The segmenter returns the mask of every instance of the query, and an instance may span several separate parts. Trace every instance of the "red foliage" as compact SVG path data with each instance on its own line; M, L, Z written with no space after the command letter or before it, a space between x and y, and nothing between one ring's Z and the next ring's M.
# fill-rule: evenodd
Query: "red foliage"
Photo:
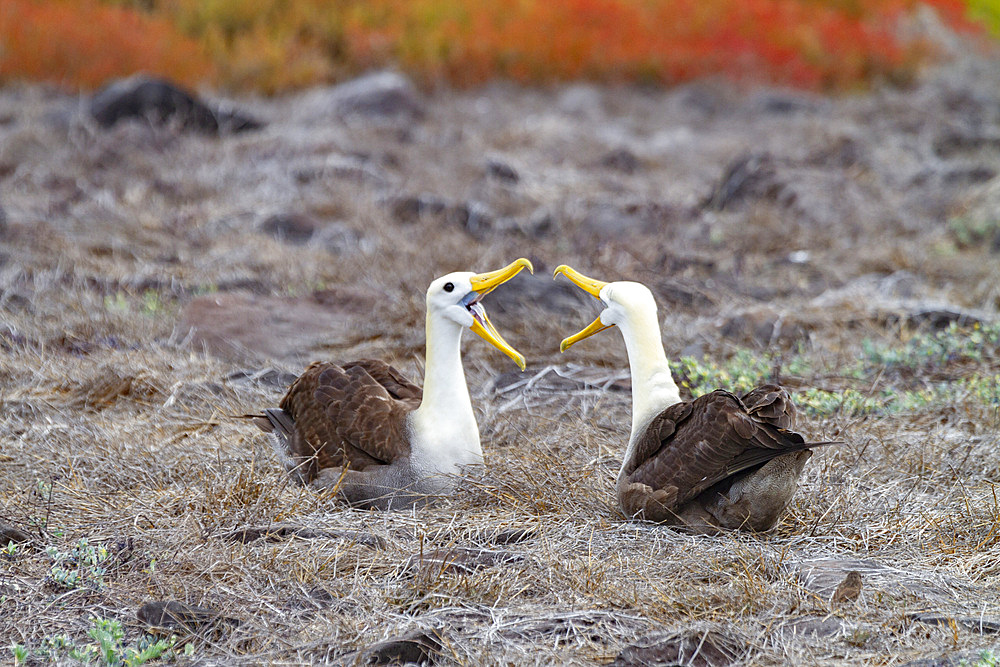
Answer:
M701 76L722 74L739 79L762 80L811 88L850 87L880 75L897 76L913 69L928 52L927 44L901 42L897 32L899 19L917 6L914 0L470 0L369 0L346 31L351 53L364 60L389 53L405 67L463 84L477 83L498 75L529 83L578 78L645 80L672 83ZM951 24L966 29L964 4L958 0L934 0L929 3Z
M166 76L181 83L194 85L211 76L212 68L197 42L183 36L168 19L146 16L130 10L102 5L94 0L1 0L0 5L0 82L18 79L43 80L74 88L91 88L100 85L110 78L127 75L140 71Z

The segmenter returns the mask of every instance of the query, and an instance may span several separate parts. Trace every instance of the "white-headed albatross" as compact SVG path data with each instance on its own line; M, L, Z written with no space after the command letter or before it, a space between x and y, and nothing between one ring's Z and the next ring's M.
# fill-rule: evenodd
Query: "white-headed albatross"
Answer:
M714 532L721 528L763 531L771 528L790 503L803 467L811 455L810 447L833 443L808 443L794 431L795 408L786 390L774 384L763 385L741 397L720 389L689 401L682 401L663 350L655 301L648 287L636 282L603 282L589 278L563 264L555 270L604 303L605 308L591 325L561 342L561 352L579 341L612 326L619 326L626 346L632 378L632 430L615 490L625 516L686 527L698 532Z
M493 289L514 277L523 267L533 271L530 261L521 258L504 268L486 273L454 272L432 281L426 293L426 357L423 389L407 380L400 372L382 361L364 360L338 365L327 362L313 362L288 389L278 409L268 409L253 421L272 436L277 453L291 476L314 487L334 489L354 506L390 509L413 506L431 496L452 491L463 468L483 463L479 433L461 360L460 338L467 327L511 357L523 371L525 359L501 337L488 318L480 300Z

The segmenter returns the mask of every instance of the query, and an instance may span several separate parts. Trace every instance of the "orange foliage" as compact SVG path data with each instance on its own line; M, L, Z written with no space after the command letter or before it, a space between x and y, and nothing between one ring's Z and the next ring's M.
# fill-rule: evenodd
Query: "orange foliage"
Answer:
M335 0L0 0L0 79L18 76L64 81L73 85L97 85L108 77L142 69L190 83L210 72L205 58L210 58L222 86L272 92L333 80L370 67L397 66L427 80L470 86L499 76L530 84L578 78L674 83L709 75L821 89L843 89L865 84L875 78L906 78L933 53L929 45L901 39L900 20L915 10L918 0ZM966 30L964 0L925 0L951 25Z
M140 71L169 77L176 81L193 86L209 78L213 68L196 41L181 34L168 18L149 17L128 9L104 6L93 0L1 0L0 5L0 82L21 79L48 81L72 88L94 88L112 78L132 74Z
M873 77L906 75L927 55L927 44L901 43L897 37L898 20L917 5L913 0L532 0L369 0L349 15L346 31L351 51L359 60L384 59L387 53L405 68L464 84L477 83L498 75L529 83L578 78L641 80L674 83L709 74L816 88L844 88L868 81ZM956 0L930 1L950 24L963 27L964 4Z

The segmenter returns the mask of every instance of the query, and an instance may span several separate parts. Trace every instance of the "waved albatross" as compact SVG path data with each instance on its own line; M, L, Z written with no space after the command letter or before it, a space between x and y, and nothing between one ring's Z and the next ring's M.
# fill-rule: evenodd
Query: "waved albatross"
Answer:
M655 299L648 288L636 282L603 282L589 278L563 264L554 270L603 302L606 307L591 325L561 342L561 352L587 337L617 324L626 346L632 378L632 430L616 484L616 494L625 516L680 526L698 532L717 532L719 528L765 531L771 528L790 503L803 467L812 454L810 448L836 442L808 443L793 430L796 410L787 391L775 384L762 385L741 397L720 389L689 401L682 401L669 367L660 336Z
M386 509L409 507L453 489L463 468L483 463L479 434L461 360L460 338L467 327L512 358L523 371L525 359L501 337L488 318L480 300L498 286L514 277L523 268L534 271L529 260L522 258L501 269L486 273L454 272L432 281L426 293L426 357L423 389L407 380L398 370L379 360L364 360L337 365L329 362L314 362L293 382L277 409L268 409L253 419L259 428L271 434L277 454L292 477L315 488L334 489L353 506Z

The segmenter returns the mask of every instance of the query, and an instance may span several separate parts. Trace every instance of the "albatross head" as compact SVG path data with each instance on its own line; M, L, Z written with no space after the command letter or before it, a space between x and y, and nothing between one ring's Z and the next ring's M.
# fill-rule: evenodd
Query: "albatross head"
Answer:
M639 283L627 281L603 282L583 275L566 265L561 265L555 269L554 276L564 275L581 288L600 300L606 306L598 318L583 330L564 339L559 348L563 352L576 342L616 325L621 325L652 316L654 323L657 309L653 295L647 287Z
M525 358L507 343L491 323L480 301L486 295L498 286L511 279L524 268L534 272L530 261L524 258L520 258L504 268L486 273L454 272L438 278L431 283L427 291L426 300L428 314L436 313L451 321L470 329L512 358L523 371L525 367Z

